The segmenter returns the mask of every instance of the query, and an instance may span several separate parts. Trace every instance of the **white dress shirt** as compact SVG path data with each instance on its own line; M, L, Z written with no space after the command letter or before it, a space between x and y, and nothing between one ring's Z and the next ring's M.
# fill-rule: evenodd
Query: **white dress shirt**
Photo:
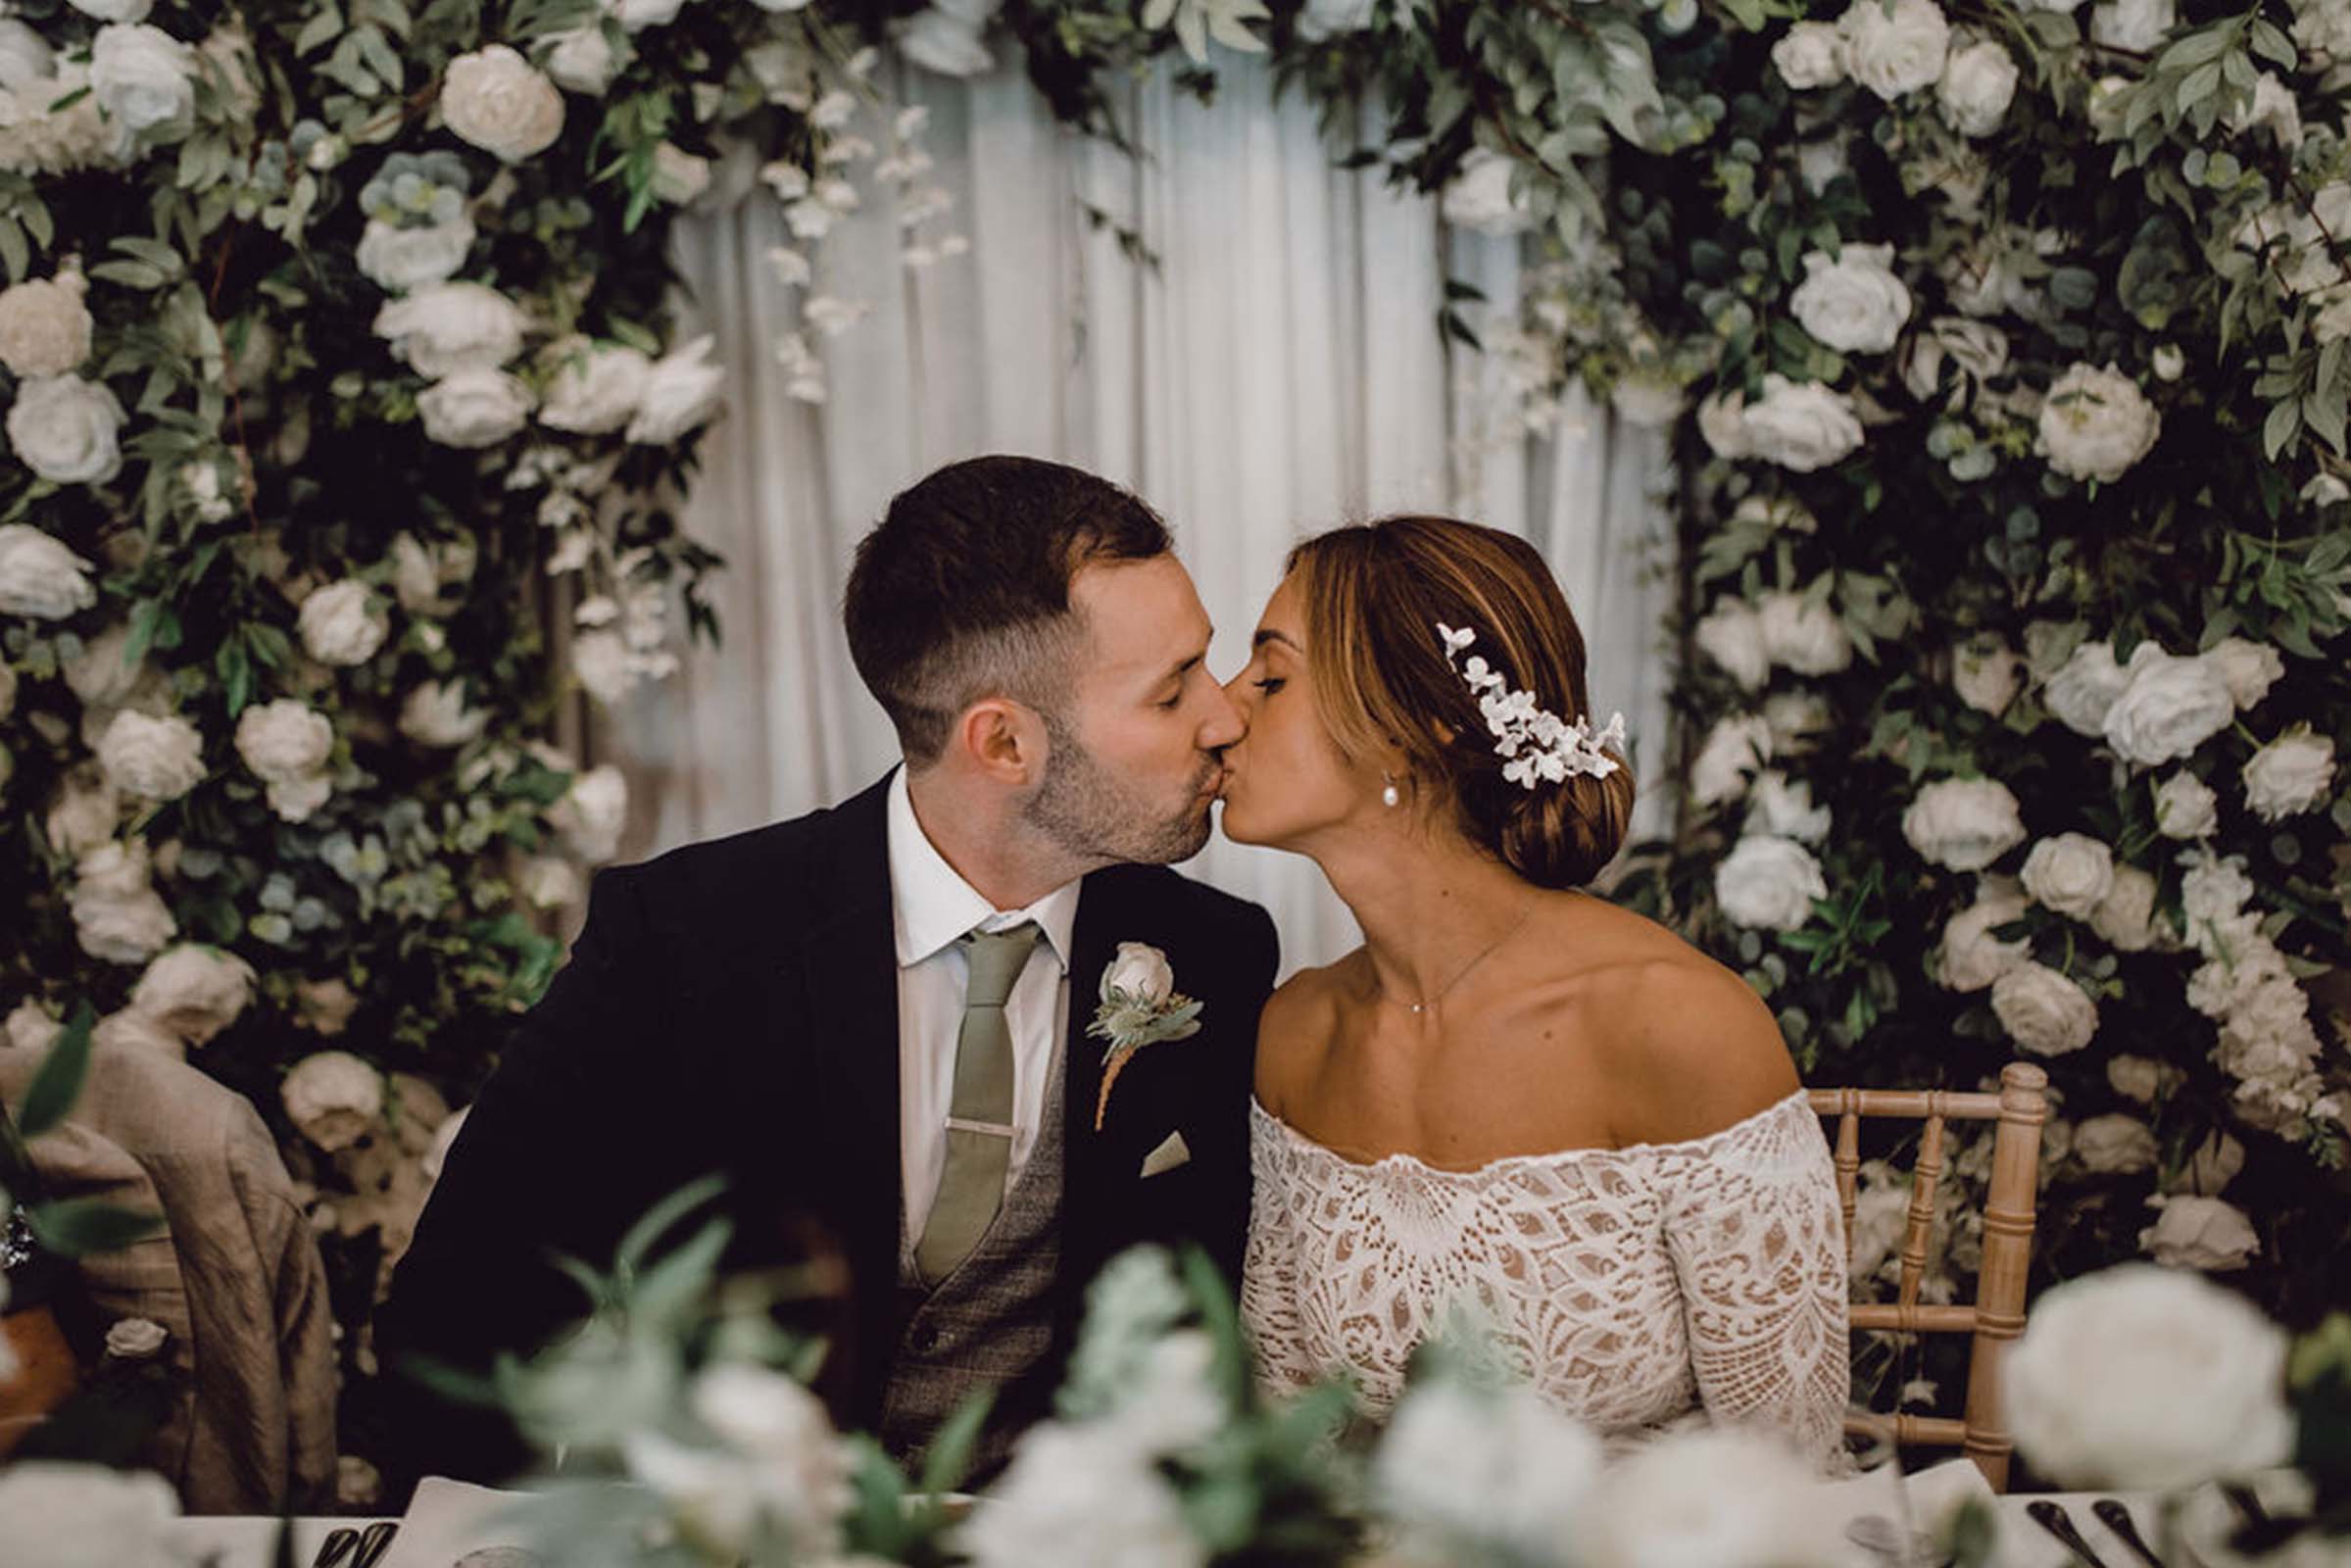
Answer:
M906 771L901 766L888 788L887 846L898 975L902 1172L906 1236L921 1237L946 1162L946 1120L952 1103L956 1046L966 997L968 965L957 939L975 928L996 931L1034 919L1044 934L1007 998L1006 1018L1014 1053L1014 1127L1006 1182L1016 1179L1037 1139L1055 1044L1063 1035L1068 1014L1068 965L1071 935L1082 883L1072 880L1020 910L999 911L945 859L921 827L911 803Z

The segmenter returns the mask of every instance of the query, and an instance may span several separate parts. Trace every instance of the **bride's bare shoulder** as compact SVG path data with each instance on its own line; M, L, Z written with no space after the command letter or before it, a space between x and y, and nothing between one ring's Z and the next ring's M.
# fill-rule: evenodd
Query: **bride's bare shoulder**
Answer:
M1337 1031L1341 1000L1347 993L1349 971L1362 961L1360 948L1331 964L1298 971L1275 989L1259 1016L1253 1088L1260 1102L1277 1115L1281 1115L1294 1088L1311 1077Z

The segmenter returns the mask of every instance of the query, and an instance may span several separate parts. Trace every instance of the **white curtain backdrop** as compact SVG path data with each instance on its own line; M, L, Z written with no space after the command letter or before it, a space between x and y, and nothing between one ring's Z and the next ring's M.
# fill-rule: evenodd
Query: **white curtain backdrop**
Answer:
M1392 193L1374 173L1342 172L1298 94L1274 105L1263 70L1226 53L1216 104L1202 108L1159 76L1133 86L1124 110L1147 155L1141 162L1058 128L1012 62L968 82L907 70L899 88L932 115L924 138L972 251L919 271L901 267L898 220L879 181L860 180L866 206L817 247L815 291L870 304L865 320L818 346L832 390L822 407L791 400L771 344L797 322L796 293L777 284L765 256L792 238L764 187L732 210L684 220L677 260L729 371L729 415L707 438L686 526L730 563L713 584L724 646L696 652L678 677L639 691L597 739L633 783L632 858L794 815L856 792L896 760L892 732L853 672L837 613L853 546L895 492L938 465L984 452L1014 452L1072 462L1134 488L1165 515L1218 631L1211 669L1229 678L1292 541L1334 523L1399 510L1449 511L1522 533L1551 561L1588 636L1594 706L1627 713L1647 829L1665 821L1663 613L1670 598L1662 442L1579 403L1552 439L1496 443L1484 435L1504 415L1481 356L1443 344L1435 325L1448 270L1506 310L1517 294L1518 243L1446 230L1431 201ZM1307 860L1218 841L1186 870L1267 905L1282 931L1285 969L1329 961L1358 941L1352 922ZM1084 219L1081 198L1139 229L1161 266L1142 269Z

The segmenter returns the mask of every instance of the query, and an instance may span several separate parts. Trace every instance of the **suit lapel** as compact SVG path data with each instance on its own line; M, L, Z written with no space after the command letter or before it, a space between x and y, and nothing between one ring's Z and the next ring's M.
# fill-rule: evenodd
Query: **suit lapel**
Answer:
M1068 1007L1065 1040L1065 1114L1062 1279L1069 1296L1064 1305L1074 1310L1077 1294L1102 1261L1117 1185L1107 1131L1096 1132L1095 1117L1102 1076L1102 1043L1086 1035L1098 1002L1099 981L1120 940L1133 938L1121 925L1125 914L1117 867L1086 876L1072 927Z

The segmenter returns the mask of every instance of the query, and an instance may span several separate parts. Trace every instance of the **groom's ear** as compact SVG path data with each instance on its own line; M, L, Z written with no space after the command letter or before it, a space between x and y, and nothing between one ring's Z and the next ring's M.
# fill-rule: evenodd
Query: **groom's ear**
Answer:
M956 728L956 741L963 753L965 763L982 775L1006 786L1028 788L1042 776L1046 759L1046 732L1040 717L1026 706L1006 698L985 698L965 709Z

